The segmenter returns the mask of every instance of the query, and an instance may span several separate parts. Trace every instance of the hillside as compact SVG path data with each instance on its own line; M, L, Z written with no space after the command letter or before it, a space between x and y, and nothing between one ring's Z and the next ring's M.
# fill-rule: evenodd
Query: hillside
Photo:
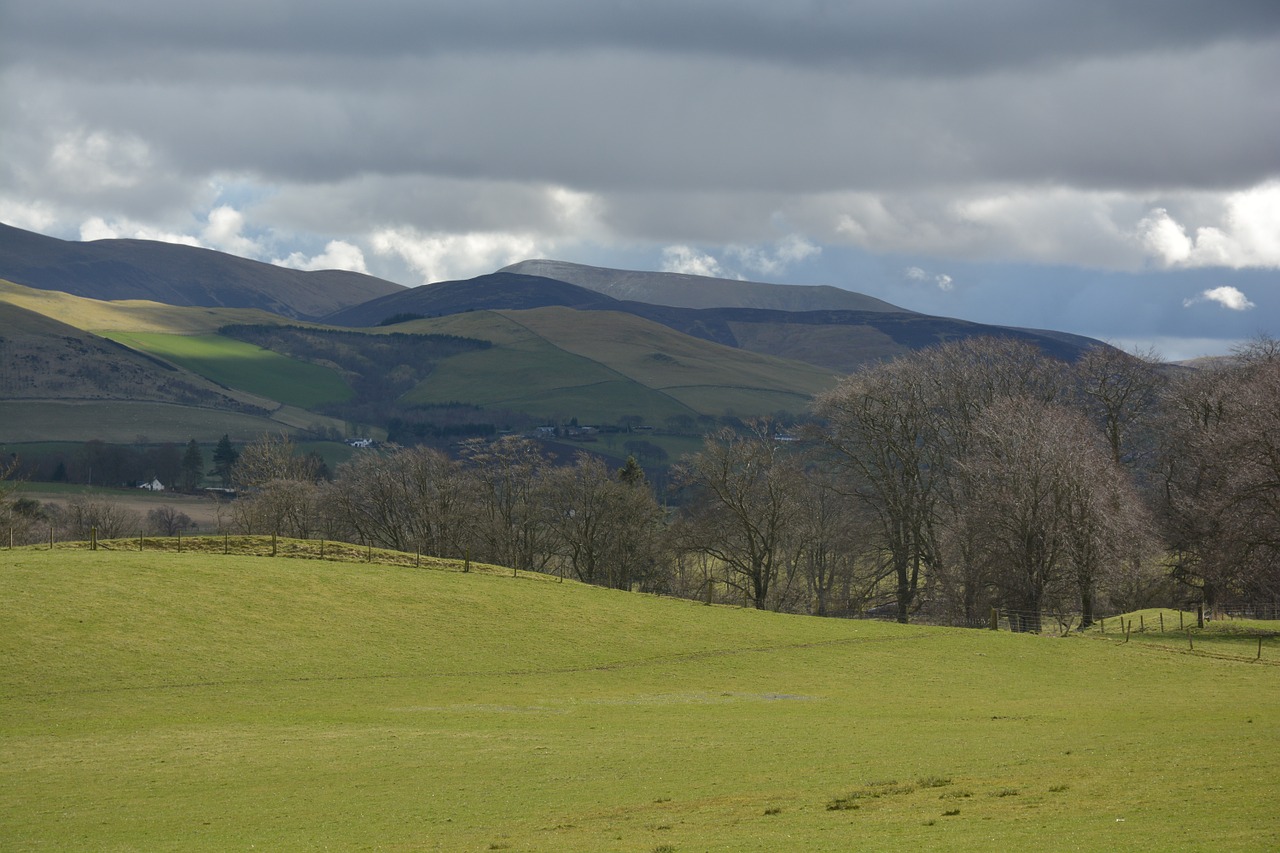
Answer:
M123 443L144 435L155 441L184 441L195 435L216 437L226 432L237 440L250 440L266 432L320 426L341 429L342 423L288 403L307 403L311 385L297 380L317 375L341 397L345 388L340 378L316 366L294 362L273 353L235 349L236 341L215 342L216 329L230 322L280 323L280 318L257 310L183 308L142 301L109 303L0 281L0 441L16 442L101 439ZM191 345L204 340L203 350L185 358L176 344Z
M754 354L678 334L665 327L630 315L607 312L578 312L560 306L519 311L479 311L416 321L395 327L407 331L456 335L493 342L493 347L443 360L423 383L405 396L406 402L438 404L462 400L488 408L515 410L562 422L577 417L585 423L613 422L624 415L638 415L652 425L674 416L720 415L729 412L767 414L783 408L797 413L806 409L813 394L835 383L830 373L804 364Z
M206 249L153 241L117 239L84 242L66 241L30 232L0 223L0 278L41 290L53 290L101 300L148 300L172 305L260 309L294 319L312 319L404 288L400 285L358 273L336 270L307 272L285 268Z
M343 326L371 326L398 319L444 316L474 311L528 309L558 306L582 312L598 311L629 314L663 325L679 333L745 351L801 362L836 373L850 373L863 365L950 340L986 336L1010 337L1031 342L1053 356L1070 360L1100 342L1071 334L996 326L908 312L870 298L832 288L797 288L802 293L794 299L785 296L793 287L680 276L636 273L546 262L529 262L465 281L440 282L392 294L330 315L324 321ZM694 308L619 299L607 294L631 292L626 283L634 277L646 282L650 274L676 292L694 278L699 297L686 302L724 301L727 305ZM595 289L547 277L524 274L513 270L539 270L550 274L566 266L572 272L588 270ZM865 306L859 310L846 307L798 310L735 306L751 302L798 304L826 303ZM660 298L666 290L635 288ZM618 276L618 286L608 286L610 275ZM818 295L807 299L803 294L816 291Z
M3 551L0 579L0 846L7 850L228 850L397 849L599 851L950 850L1034 849L1167 850L1171 844L1220 851L1274 850L1280 842L1273 811L1280 788L1272 763L1280 726L1280 691L1273 667L1100 638L1070 639L791 616L611 591L538 576L459 572L456 563L421 569L300 559L167 553Z
M911 313L876 298L831 286L783 285L675 273L621 270L595 267L552 260L538 259L524 261L504 268L498 272L535 276L563 281L621 300L684 308L748 308L791 311L842 310Z
M264 416L268 410L232 396L214 383L159 359L151 358L116 343L45 316L0 300L0 400L123 400L172 403Z

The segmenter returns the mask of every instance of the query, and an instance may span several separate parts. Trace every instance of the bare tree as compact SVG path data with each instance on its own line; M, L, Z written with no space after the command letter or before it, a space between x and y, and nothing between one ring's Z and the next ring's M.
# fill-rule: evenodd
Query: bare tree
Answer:
M114 501L92 498L82 495L75 495L67 501L62 521L64 539L88 540L95 531L99 539L116 539L137 534L141 527L141 515Z
M1273 598L1280 595L1280 344L1270 338L1261 338L1240 349L1234 364L1200 371L1175 382L1168 397L1168 416L1160 468L1163 478L1161 509L1174 556L1173 574L1180 581L1198 590L1205 604L1211 608L1227 597Z
M1150 442L1140 440L1156 413L1164 378L1157 368L1159 357L1152 351L1138 352L1131 354L1107 345L1098 345L1087 350L1075 364L1072 371L1081 406L1103 429L1113 461L1119 464L1134 464L1150 447Z
M318 470L315 457L299 455L291 439L284 433L277 435L265 434L257 441L245 447L238 457L232 470L233 480L243 495L233 503L232 511L237 529L248 534L269 534L308 539L320 530L322 522L321 490L317 484Z
M173 536L183 531L191 528L194 524L190 516L168 505L164 505L148 511L146 517L148 530L156 535L167 536Z
M874 519L875 541L888 575L894 580L898 622L907 622L915 606L923 572L938 564L938 502L945 455L932 400L927 392L926 374L917 361L902 360L864 370L845 379L833 390L817 398L815 409L826 424L819 434L831 454L830 462L842 472L840 489Z
M820 616L856 613L867 602L872 591L883 578L874 559L870 559L867 544L872 538L865 517L858 513L858 506L849 502L838 490L834 472L820 465L812 465L805 470L796 497L798 504L796 518L788 538L791 543L809 594L809 613Z
M625 589L648 578L658 560L660 526L663 513L642 478L638 481L630 473L631 483L613 474L598 457L583 453L577 456L573 465L547 471L545 486L547 519L559 554L568 569L576 578L585 582Z
M337 479L331 492L333 513L339 526L348 530L349 538L400 550L419 549L425 553L447 557L463 557L469 514L465 511L460 464L433 448L394 448L389 453L363 453L339 468Z
M798 506L796 497L800 482L800 462L774 440L772 424L757 420L743 434L725 426L706 437L703 450L679 466L676 480L692 491L693 499L686 509L688 521L699 531L701 549L723 563L727 570L726 581L761 610L771 605L780 610L786 601L795 566L788 549L788 528L794 523Z
M1092 619L1093 599L1101 572L1133 553L1143 528L1136 495L1105 449L1098 433L1082 415L1063 406L1017 397L994 402L975 424L973 447L957 467L966 484L967 502L961 513L962 522L974 531L1006 605L1023 613L1027 630L1039 629L1039 613L1047 604L1061 602L1074 590L1080 597L1087 621Z
M543 570L551 558L550 531L542 505L542 477L549 463L535 441L521 437L509 436L490 442L475 440L464 443L463 456L467 466L468 482L467 492L473 499L474 536L481 556L488 561L520 570Z

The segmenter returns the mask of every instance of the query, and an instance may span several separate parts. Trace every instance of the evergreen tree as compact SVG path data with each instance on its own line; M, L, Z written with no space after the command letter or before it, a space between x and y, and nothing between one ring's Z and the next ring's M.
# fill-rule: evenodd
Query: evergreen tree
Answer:
M193 491L202 484L205 467L205 462L202 450L193 437L187 445L181 464L181 485L184 491Z
M234 449L227 434L224 434L218 442L213 453L214 470L222 482L223 488L229 488L232 480L232 470L239 456L238 452Z

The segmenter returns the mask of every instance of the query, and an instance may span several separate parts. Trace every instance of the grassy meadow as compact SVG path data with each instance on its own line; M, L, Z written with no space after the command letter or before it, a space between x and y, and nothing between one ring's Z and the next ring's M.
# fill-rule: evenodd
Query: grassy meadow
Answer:
M464 575L454 563L403 566L219 554L20 549L0 554L0 850L543 850L547 851L1148 850L1262 850L1280 847L1275 758L1280 741L1280 648L1256 661L1096 635L1066 639L788 616L612 591L482 566Z
M165 359L223 385L303 408L308 408L327 402L339 402L351 398L352 391L338 372L332 369L287 357L255 345L217 335L189 335L145 332L105 332L104 336L124 345Z
M426 380L403 397L409 403L444 403L462 400L490 408L507 408L562 421L576 416L582 422L613 422L623 415L640 415L653 425L673 416L767 414L781 409L804 411L813 394L835 384L829 370L731 348L676 333L656 323L611 312L581 312L560 308L545 308L513 312L481 311L415 321L400 330L460 335L492 341L493 349L462 354L442 361Z

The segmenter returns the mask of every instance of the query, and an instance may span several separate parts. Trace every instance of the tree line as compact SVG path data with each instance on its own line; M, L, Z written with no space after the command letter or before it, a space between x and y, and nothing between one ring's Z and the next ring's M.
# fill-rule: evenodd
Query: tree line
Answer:
M1280 344L1260 338L1220 363L1193 370L1162 365L1154 357L1098 346L1070 364L1046 356L1030 344L1004 339L972 339L939 345L858 371L818 398L804 427L782 434L767 418L709 432L701 449L672 467L668 488L656 494L634 457L618 470L589 452L554 460L532 439L517 436L463 441L455 455L420 445L361 453L326 477L315 456L300 455L286 436L269 436L242 449L226 470L240 497L230 503L224 527L237 532L338 540L558 574L595 584L818 615L886 614L903 622L920 618L966 625L983 621L994 606L1024 614L1024 628L1035 630L1043 611L1073 611L1088 625L1097 613L1163 604L1277 599L1280 581Z

